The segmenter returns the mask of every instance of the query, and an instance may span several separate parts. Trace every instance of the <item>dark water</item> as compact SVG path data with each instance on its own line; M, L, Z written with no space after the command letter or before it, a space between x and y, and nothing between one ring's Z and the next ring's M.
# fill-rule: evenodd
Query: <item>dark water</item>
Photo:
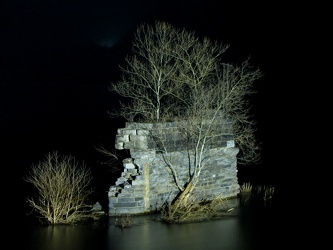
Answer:
M7 232L14 236L23 236L18 238L12 237L7 238L11 247L20 246L21 249L32 250L75 250L108 249L125 250L175 249L207 249L240 250L273 249L281 249L294 244L292 232L293 223L277 203L265 207L254 202L244 205L240 204L230 215L217 219L198 223L178 224L166 224L157 220L160 215L131 216L132 223L131 227L122 229L115 225L115 217L104 217L99 221L83 225L67 226L60 225L54 226L44 226L33 223L29 220L25 220Z

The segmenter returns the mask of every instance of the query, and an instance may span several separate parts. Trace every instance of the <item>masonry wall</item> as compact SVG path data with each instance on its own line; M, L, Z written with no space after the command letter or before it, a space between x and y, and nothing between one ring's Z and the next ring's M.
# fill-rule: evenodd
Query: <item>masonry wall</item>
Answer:
M109 200L109 215L134 214L140 214L153 212L159 209L166 202L171 202L179 192L170 171L165 162L165 159L170 159L179 174L182 185L185 185L188 180L189 172L189 159L193 159L193 153L186 150L183 133L178 123L174 122L160 124L138 123L126 123L125 128L118 129L116 140L116 150L128 149L130 152L130 158L125 159L123 162L124 169L114 185L109 188L108 196ZM205 154L206 158L204 167L194 193L198 199L204 197L212 199L218 196L225 198L235 197L239 192L239 186L237 176L237 154L239 150L234 145L232 130L230 121L225 121L213 131L218 132L219 136L214 136L209 145L208 150ZM161 148L168 149L162 155ZM157 134L165 136L158 136L158 140L155 139Z

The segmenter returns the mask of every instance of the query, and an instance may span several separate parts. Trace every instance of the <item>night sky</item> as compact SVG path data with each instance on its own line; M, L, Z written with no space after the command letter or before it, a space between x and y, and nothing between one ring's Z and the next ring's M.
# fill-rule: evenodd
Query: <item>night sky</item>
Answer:
M262 79L256 82L258 92L253 100L253 110L258 120L258 137L263 143L263 163L257 168L242 169L240 174L256 176L257 172L274 183L282 183L281 166L285 165L285 159L281 157L281 149L289 139L288 132L290 126L284 122L285 113L291 114L294 108L290 106L291 94L286 88L293 89L295 77L289 77L298 59L295 53L297 45L293 40L295 33L289 33L297 26L291 20L294 13L289 6L280 1L276 2L256 0L250 1L239 0L227 1L198 0L184 1L133 0L113 1L102 0L58 1L16 1L0 2L0 111L1 119L0 130L2 165L7 178L13 180L16 187L22 187L22 179L31 165L43 160L47 153L56 150L62 154L71 154L79 161L83 161L96 172L101 173L107 169L99 163L106 159L93 148L100 145L106 148L113 148L116 129L124 126L124 121L110 118L107 112L119 104L116 96L108 91L109 84L120 77L119 65L130 51L134 31L142 22L151 23L157 20L168 22L176 27L194 31L201 37L205 36L231 45L224 59L229 62L240 62L250 56L252 64L260 67L265 75ZM110 173L100 180L105 187L112 185L109 181Z

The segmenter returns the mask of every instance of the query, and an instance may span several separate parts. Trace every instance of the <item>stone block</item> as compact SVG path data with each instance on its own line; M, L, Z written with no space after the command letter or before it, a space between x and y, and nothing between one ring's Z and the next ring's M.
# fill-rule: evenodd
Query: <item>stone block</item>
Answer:
M116 197L109 197L109 202L112 203L117 203L118 202L118 198Z
M126 135L136 135L137 134L137 130L135 129L123 129L123 133Z
M128 208L135 207L137 206L137 202L121 202L116 203L113 203L113 206L117 208Z
M138 129L137 131L137 135L142 136L149 136L150 134L149 130L145 129Z
M124 149L135 149L135 145L134 142L128 141L130 142L125 143L124 145Z
M124 168L129 169L135 169L135 165L132 163L124 163L123 166L124 164Z
M124 143L122 142L117 143L115 144L115 148L118 150L120 150L124 149Z
M129 135L116 135L116 137L115 142L118 143L124 142L128 142L130 139Z
M135 202L135 199L132 197L119 197L118 199L118 203L126 203Z
M144 185L144 180L136 180L138 179L134 180L133 179L132 184L133 186L140 185Z
M230 140L228 141L227 142L227 147L226 145L227 148L234 147L235 147L235 143L234 140Z

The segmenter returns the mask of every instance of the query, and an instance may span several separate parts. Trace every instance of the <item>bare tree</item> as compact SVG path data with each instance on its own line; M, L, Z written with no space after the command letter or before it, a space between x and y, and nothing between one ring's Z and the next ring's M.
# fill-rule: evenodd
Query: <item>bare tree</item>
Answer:
M31 172L23 179L27 182L33 184L37 191L36 195L32 198L27 198L27 202L33 210L39 214L40 218L50 224L72 224L88 218L92 217L91 211L92 207L89 203L89 198L93 191L89 186L92 179L90 171L84 165L80 166L72 156L66 156L60 157L57 152L48 153L45 160L36 165L32 165Z
M239 65L221 64L220 69L216 75L220 91L215 92L222 94L216 98L223 100L219 108L225 112L226 115L233 118L233 134L234 132L236 146L240 149L238 156L238 163L245 165L247 165L260 162L261 158L261 144L257 141L255 136L256 128L255 129L256 122L251 111L251 104L249 101L249 96L255 94L256 91L253 87L254 82L262 77L263 74L259 68L255 68L249 63L250 57Z
M147 121L158 121L162 118L168 116L168 110L172 110L175 105L174 101L173 94L176 93L178 88L174 79L179 69L178 63L169 52L173 50L175 46L175 37L177 30L167 23L162 23L158 22L155 27L141 25L137 30L133 44L133 51L134 55L126 57L127 68L121 67L122 72L121 81L110 85L110 90L116 92L122 96L130 99L131 102L124 104L122 102L120 113L112 111L110 115L120 115L132 122L135 118ZM167 103L169 105L162 105Z
M253 127L255 121L251 120L250 109L246 96L255 93L252 87L254 81L260 78L262 74L259 69L253 70L248 61L248 59L239 66L235 66L221 63L221 67L213 68L215 72L211 77L206 77L210 82L198 82L192 81L195 89L192 93L191 98L187 102L186 112L182 112L182 117L180 125L186 138L189 162L191 171L185 188L181 188L182 195L177 200L177 206L188 204L188 200L200 178L200 175L205 166L207 157L210 153L211 145L215 138L223 136L228 126L228 122L232 120L232 125L235 143L240 149L241 155L238 156L238 160L243 164L255 163L260 160L260 143L257 142L254 135L255 130ZM167 166L172 169L172 173L176 174L175 168L169 160ZM177 187L181 187L184 183L177 183ZM179 180L176 176L175 180Z
M223 53L228 49L230 45L224 45L206 38L201 39L193 32L177 29L164 22L156 22L154 27L147 25L142 25L138 28L133 45L134 56L127 58L127 69L123 68L122 81L111 85L110 90L116 92L122 96L129 98L128 102L122 106L122 110L119 114L131 121L135 120L139 114L143 121L152 121L161 122L167 120L178 121L184 133L187 144L190 170L187 184L180 183L174 163L171 158L165 157L164 159L174 178L176 185L181 193L175 205L185 206L198 181L202 170L205 166L205 160L210 148L211 141L222 133L221 126L225 126L222 121L231 120L236 145L240 150L238 157L239 163L246 164L258 162L260 158L260 143L255 140L255 121L251 115L251 107L247 97L256 92L252 84L263 75L259 68L254 69L249 62L249 58L239 65L234 65L222 62ZM152 136L158 140L159 136L155 131ZM167 150L164 146L163 153L167 155Z

